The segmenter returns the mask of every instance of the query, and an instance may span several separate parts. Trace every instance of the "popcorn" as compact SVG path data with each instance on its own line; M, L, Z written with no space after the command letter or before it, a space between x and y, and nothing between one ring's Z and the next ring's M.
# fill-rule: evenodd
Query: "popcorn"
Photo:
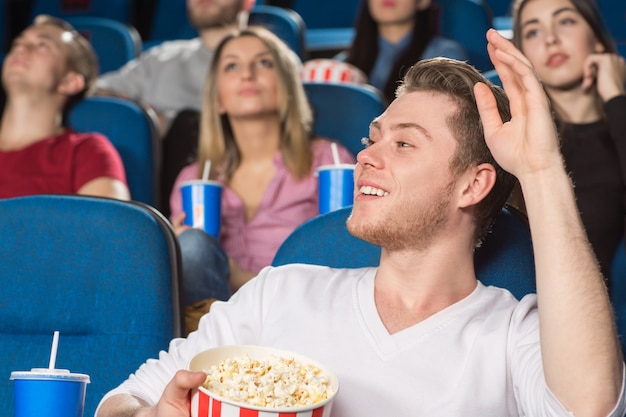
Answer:
M291 357L272 358L265 360L252 359L247 355L224 360L220 364L211 366L209 370L205 370L207 377L203 385L207 389L222 397L234 401L261 407L273 408L303 406L315 404L332 396L333 391L329 378L318 368L312 365L300 363Z

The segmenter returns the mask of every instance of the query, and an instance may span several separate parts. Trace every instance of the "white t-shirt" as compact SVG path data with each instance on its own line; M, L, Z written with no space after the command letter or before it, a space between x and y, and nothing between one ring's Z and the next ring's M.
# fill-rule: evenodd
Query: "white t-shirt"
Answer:
M195 354L217 345L240 344L267 345L300 353L324 364L338 376L340 388L332 410L332 417L379 416L407 417L428 416L498 417L528 415L533 416L571 416L548 390L544 381L539 343L536 295L528 295L519 302L506 290L479 284L468 297L403 331L390 335L382 323L374 303L374 284L375 268L339 269L307 265L289 265L276 268L266 268L225 303L214 303L210 312L201 319L198 330L187 338L173 340L168 352L161 352L159 360L150 360L118 388L108 394L127 393L140 397L153 405L157 402L164 388L178 369L184 368ZM613 416L624 416L625 405L623 393Z

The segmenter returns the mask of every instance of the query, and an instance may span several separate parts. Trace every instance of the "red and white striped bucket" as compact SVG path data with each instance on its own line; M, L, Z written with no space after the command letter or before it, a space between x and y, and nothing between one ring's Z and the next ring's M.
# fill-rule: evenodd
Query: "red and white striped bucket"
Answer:
M299 411L290 411L285 409L268 411L251 409L244 406L212 398L208 391L203 388L193 391L191 402L192 417L329 417L332 403L330 402L316 408ZM302 409L301 406L296 409Z
M353 65L338 60L328 59L315 59L304 62L300 72L301 80L307 82L325 82L344 83L363 84L367 83L367 77L363 71Z
M263 360L273 357L291 357L303 364L309 364L319 369L329 377L332 394L327 398L315 404L299 406L274 408L268 407L261 407L234 401L221 397L205 388L201 387L192 391L191 404L191 417L330 417L331 410L333 401L339 389L339 384L335 375L322 365L308 358L298 354L265 346L223 346L203 351L195 356L188 365L188 369L192 371L205 371L227 359L248 355L251 359Z

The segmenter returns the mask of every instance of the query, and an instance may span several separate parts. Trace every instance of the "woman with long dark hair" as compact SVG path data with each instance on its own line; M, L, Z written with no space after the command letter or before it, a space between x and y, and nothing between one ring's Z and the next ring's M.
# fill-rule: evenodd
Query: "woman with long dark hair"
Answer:
M605 277L609 279L611 263L619 243L626 233L626 63L617 53L611 37L603 26L598 10L592 0L517 0L514 4L514 42L533 65L549 97L560 132L563 157L572 179L582 220Z
M465 50L458 42L438 36L439 24L438 7L429 0L363 0L356 22L356 35L344 61L361 69L368 77L368 82L382 91L388 102L393 100L396 88L405 71L418 60L440 56L463 60L469 59Z

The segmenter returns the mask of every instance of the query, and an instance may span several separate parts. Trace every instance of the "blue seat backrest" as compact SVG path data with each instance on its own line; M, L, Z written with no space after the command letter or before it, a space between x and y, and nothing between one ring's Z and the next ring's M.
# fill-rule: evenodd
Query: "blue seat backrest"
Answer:
M155 210L142 204L102 198L60 195L39 195L0 200L0 248L2 287L0 296L0 416L11 416L13 411L13 385L9 378L10 372L48 366L52 334L57 329L60 333L56 367L90 375L92 383L88 384L84 416L93 416L97 404L104 394L124 380L148 358L157 357L159 351L167 348L171 338L181 335L179 282L180 278L180 250L173 231L162 215Z
M350 235L345 226L346 221L351 211L351 207L346 207L314 218L299 226L280 246L271 265L277 266L290 263L301 263L325 265L333 267L353 268L379 265L380 248ZM504 209L496 221L491 232L475 253L475 264L477 276L483 284L506 288L519 299L529 293L535 293L535 271L530 232L523 216L512 209Z
M305 82L303 84L314 111L314 129L315 134L336 140L355 155L363 149L362 138L369 136L369 126L373 119L383 113L386 108L382 94L372 86L343 83Z
M626 40L622 41L624 42L619 43L618 42L616 46L618 54L621 56L626 59Z
M617 329L621 343L623 352L626 352L626 249L624 239L622 239L616 251L611 270L611 279L610 296L616 317Z
M486 47L487 43L485 35L488 29L492 27L492 22L491 17L482 0L434 0L439 4L441 11L441 34L460 43L467 50L469 58L469 63L476 67L480 71L485 71L494 67L488 56Z
M489 70L482 73L483 76L494 84L500 87L502 87L502 82L499 76L499 75L495 69L491 69L493 70Z
M69 123L76 131L85 132L98 132L103 134L108 138L118 151L124 164L128 184L132 199L157 207L161 204L159 195L160 173L160 141L156 132L154 122L146 112L134 102L114 97L96 97L85 98L71 110L69 117Z
M249 24L262 26L268 29L281 39L303 60L305 59L306 49L305 35L306 31L305 23L299 15L292 10L268 5L255 5L251 11L249 17ZM150 36L143 49L167 40L182 39L190 39L198 36L196 29L191 26L186 14L186 6L184 1L174 0L158 0Z
M7 0L0 0L0 53L3 54L8 50L9 26L7 5Z
M187 16L186 1L176 0L156 0L156 2L149 36L147 40L159 42L166 40L183 39L189 39L197 36L197 32L189 23Z
M254 7L249 16L249 25L257 25L262 26L268 29L281 39L299 56L301 60L305 60L306 52L305 38L306 26L299 14L292 10L273 6L263 5L258 5Z
M511 16L511 6L512 0L486 0L486 4L491 12L492 16L496 17L497 16Z
M626 42L626 2L622 0L597 0L598 8L606 26L612 36L618 43L622 43Z
M290 5L291 9L297 12L303 19L308 29L333 28L340 28L351 27L355 24L356 17L360 4L360 0L343 0L339 1L333 0L293 0Z
M58 17L63 19L74 16L91 16L104 17L126 23L131 23L131 18L132 0L34 0L31 9L30 15L31 19L40 14L47 14Z
M136 29L130 25L114 20L108 18L88 16L79 16L65 19L76 28L75 29L89 40L98 58L99 67L102 74L111 71L116 70L129 61L137 57L141 51L141 39Z

